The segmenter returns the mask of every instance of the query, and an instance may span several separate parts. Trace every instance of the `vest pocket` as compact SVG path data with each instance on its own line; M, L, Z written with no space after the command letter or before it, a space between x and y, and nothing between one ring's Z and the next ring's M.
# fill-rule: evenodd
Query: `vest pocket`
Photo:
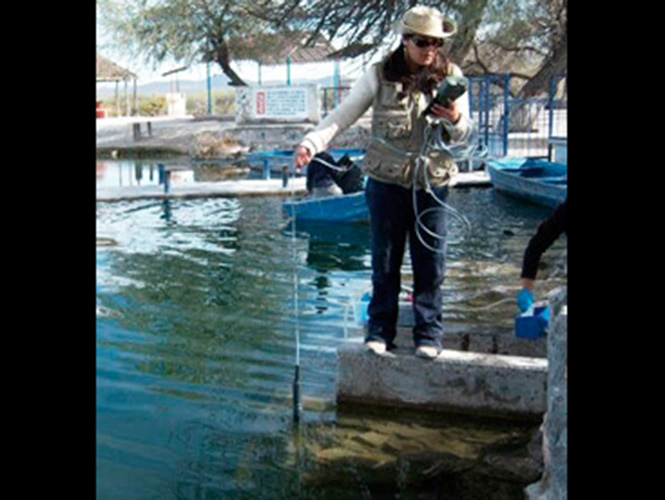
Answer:
M433 187L437 187L449 182L452 177L458 173L458 167L452 157L435 152L431 154L427 162L419 169L418 176L418 187L424 187L428 184ZM427 175L427 179L425 179L425 172Z
M410 138L411 128L409 124L386 121L384 128L384 136L388 139L399 139Z
M373 134L388 140L402 139L407 140L411 138L412 132L412 126L410 116L404 110L387 110L375 110L372 124Z
M406 94L401 94L402 90L402 84L395 82L386 82L384 81L380 89L379 104L381 107L391 109L404 109L406 106L406 101L407 97Z
M367 149L362 166L363 171L369 176L385 182L405 186L410 185L410 175L411 169L408 168L409 160L404 156L377 142L372 142Z

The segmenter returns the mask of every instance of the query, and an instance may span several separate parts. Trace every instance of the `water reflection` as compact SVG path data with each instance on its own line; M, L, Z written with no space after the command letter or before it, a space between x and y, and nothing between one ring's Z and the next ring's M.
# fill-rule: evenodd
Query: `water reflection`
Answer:
M160 185L164 183L164 167L169 171L171 184L179 185L200 182L215 182L238 178L261 178L260 173L252 172L245 162L237 160L229 160L229 162L217 162L213 163L197 162L193 164L186 159L156 160L96 160L96 183L98 188L107 187L148 186Z
M108 160L104 161L98 160L96 172L97 187L147 186L158 185L164 181L160 178L159 163L152 161L148 161L144 162L131 160ZM175 169L171 174L171 182L177 184L183 184L195 182L194 171L187 165L169 165Z
M442 422L440 415L421 427L424 434L438 427L447 455L437 455L444 467L423 482L414 481L409 471L430 469L437 462L408 456L408 451L395 451L393 442L381 446L396 458L377 475L364 466L356 437L368 441L387 421L364 413L350 415L335 405L336 349L353 332L349 306L367 286L371 275L368 226L298 224L295 239L277 198L215 199L98 203L97 209L97 294L97 485L100 498L358 498L360 490L374 498L408 497L409 491L432 494L448 477L448 487L472 484L457 474L474 452L474 460L484 456L486 445L528 435L530 429L485 429ZM449 201L469 218L473 230L450 244L445 313L449 322L467 325L510 323L514 310L509 306L486 313L463 311L461 305L483 305L516 292L521 254L530 234L547 213L495 197L489 189L453 190ZM295 434L291 421L296 326L301 334L301 378L305 410L302 428ZM519 491L519 485L495 486L484 476L475 482ZM338 452L356 461L328 461ZM414 420L407 420L400 433L416 429ZM150 170L143 170L141 182L150 182ZM294 314L296 284L300 314ZM342 477L334 486L321 480ZM554 262L556 248L544 260Z
M322 273L330 270L359 271L367 269L371 264L367 257L370 251L370 237L368 224L345 224L325 222L303 221L297 221L296 236L307 241L308 245L307 263L310 268ZM293 223L289 221L282 233L289 236L293 235Z

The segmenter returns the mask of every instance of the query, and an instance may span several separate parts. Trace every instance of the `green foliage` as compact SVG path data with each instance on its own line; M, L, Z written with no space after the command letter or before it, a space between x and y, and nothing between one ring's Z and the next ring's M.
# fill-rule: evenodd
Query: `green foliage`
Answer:
M211 96L212 102L212 114L218 116L228 116L234 114L235 104L235 91L213 91ZM207 92L198 92L200 93L187 94L187 100L186 105L187 113L196 116L201 116L208 115L208 97Z
M166 116L168 109L165 95L137 95L139 114L141 116ZM230 116L234 114L235 104L235 92L231 90L212 91L212 114L218 116ZM200 92L187 95L186 110L187 114L195 116L201 116L208 115L208 99L207 92ZM124 96L120 98L120 115L116 111L116 101L114 97L109 97L101 100L102 104L102 108L106 110L108 117L124 116L126 108L125 100ZM133 98L130 97L130 106L133 106Z
M230 60L228 43L234 37L241 37L264 32L266 23L247 13L248 9L256 3L249 0L156 0L149 2L145 0L103 0L97 2L99 23L113 34L114 45L129 55L142 54L146 62L161 63L168 59L187 65L195 63L217 62L234 83L242 84L242 80L235 74L228 64Z
M561 31L565 29L565 22L566 0L494 0L489 3L486 15L486 24L485 36L478 41L489 43L495 43L513 50L520 48L527 51L538 52L542 55L546 54L551 46L561 34Z
M291 30L310 31L309 41L314 42L320 34L344 47L353 46L355 55L365 52L375 52L393 39L393 28L406 10L417 4L429 5L440 9L458 24L458 35L451 39L451 55L457 63L466 63L464 70L471 69L475 72L519 72L526 80L545 67L547 73L565 66L567 10L567 0L369 0L362 2L353 0L97 0L98 20L114 35L115 45L131 55L142 54L147 62L160 63L168 59L187 65L194 63L216 62L230 79L232 85L245 85L230 64L234 56L255 58L262 52L278 49L259 42L270 39L262 35ZM544 72L539 80L546 81ZM248 44L250 38L257 43Z
M138 100L139 102L139 114L142 116L157 116L161 115L166 114L167 110L167 105L165 96L152 96L142 97L140 96Z

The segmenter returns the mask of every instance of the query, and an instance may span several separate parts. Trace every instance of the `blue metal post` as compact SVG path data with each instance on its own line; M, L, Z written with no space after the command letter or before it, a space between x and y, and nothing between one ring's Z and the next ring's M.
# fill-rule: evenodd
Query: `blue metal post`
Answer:
M555 96L556 90L556 83L555 79L557 75L553 75L550 77L549 88L549 118L548 137L551 139L553 131L554 103Z
M208 105L207 112L209 115L212 114L212 108L211 87L211 86L210 63L209 62L206 64L207 78L207 89Z
M484 77L480 82L480 86L478 90L478 96L479 100L478 107L478 118L481 125L484 129L484 135L485 143L489 146L489 125L486 114L486 108L489 106L486 102L486 98L485 93L489 83L488 77Z
M491 82L492 76L488 74L483 81L482 92L481 108L479 110L479 115L482 114L482 121L485 127L486 133L486 140L489 144L489 131L490 115L491 101L490 96Z
M483 100L484 85L483 87L484 80L480 78L476 80L478 85L477 100L478 98L477 109L477 118L478 126L479 130L484 130L484 136L485 144L488 144L488 128L483 121L483 116L482 112L483 106ZM474 104L471 104L473 109Z
M504 117L503 144L503 156L507 156L508 152L508 141L510 118L510 75L509 73L504 73Z
M283 165L282 168L282 187L285 188L288 186L288 171L289 167L287 165Z
M290 56L287 56L286 62L287 70L287 86L290 86L291 84L291 79Z
M265 159L263 163L263 174L262 179L267 180L271 178L271 170L270 163L269 159Z
M159 184L164 184L164 193L168 193L170 190L170 171L167 171L165 165L160 163L158 164L159 180Z
M548 160L552 162L553 156L553 147L551 143L551 139L553 134L554 103L554 99L556 90L556 83L555 79L556 75L551 75L549 83L549 112L548 135L548 155Z
M474 95L473 90L474 84L476 81L476 79L470 76L469 81L469 87L468 91L469 103L469 115L473 121L477 121L473 119L474 99Z

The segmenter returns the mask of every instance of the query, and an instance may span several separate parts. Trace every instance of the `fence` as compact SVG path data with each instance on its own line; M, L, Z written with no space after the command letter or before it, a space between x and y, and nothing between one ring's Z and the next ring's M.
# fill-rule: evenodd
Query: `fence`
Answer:
M479 142L487 147L489 156L517 156L552 157L552 139L561 140L567 138L567 82L565 73L554 75L550 80L547 93L539 97L525 98L512 98L509 93L511 74L506 73L470 76L469 97L471 116L478 128ZM326 116L335 107L348 95L350 87L324 87L321 91L322 116Z
M550 80L547 94L540 97L528 98L512 98L509 92L510 74L490 74L470 77L469 95L471 116L478 128L479 142L487 147L489 156L518 156L551 157L551 139L563 139L567 137L567 83L565 74L554 75Z

